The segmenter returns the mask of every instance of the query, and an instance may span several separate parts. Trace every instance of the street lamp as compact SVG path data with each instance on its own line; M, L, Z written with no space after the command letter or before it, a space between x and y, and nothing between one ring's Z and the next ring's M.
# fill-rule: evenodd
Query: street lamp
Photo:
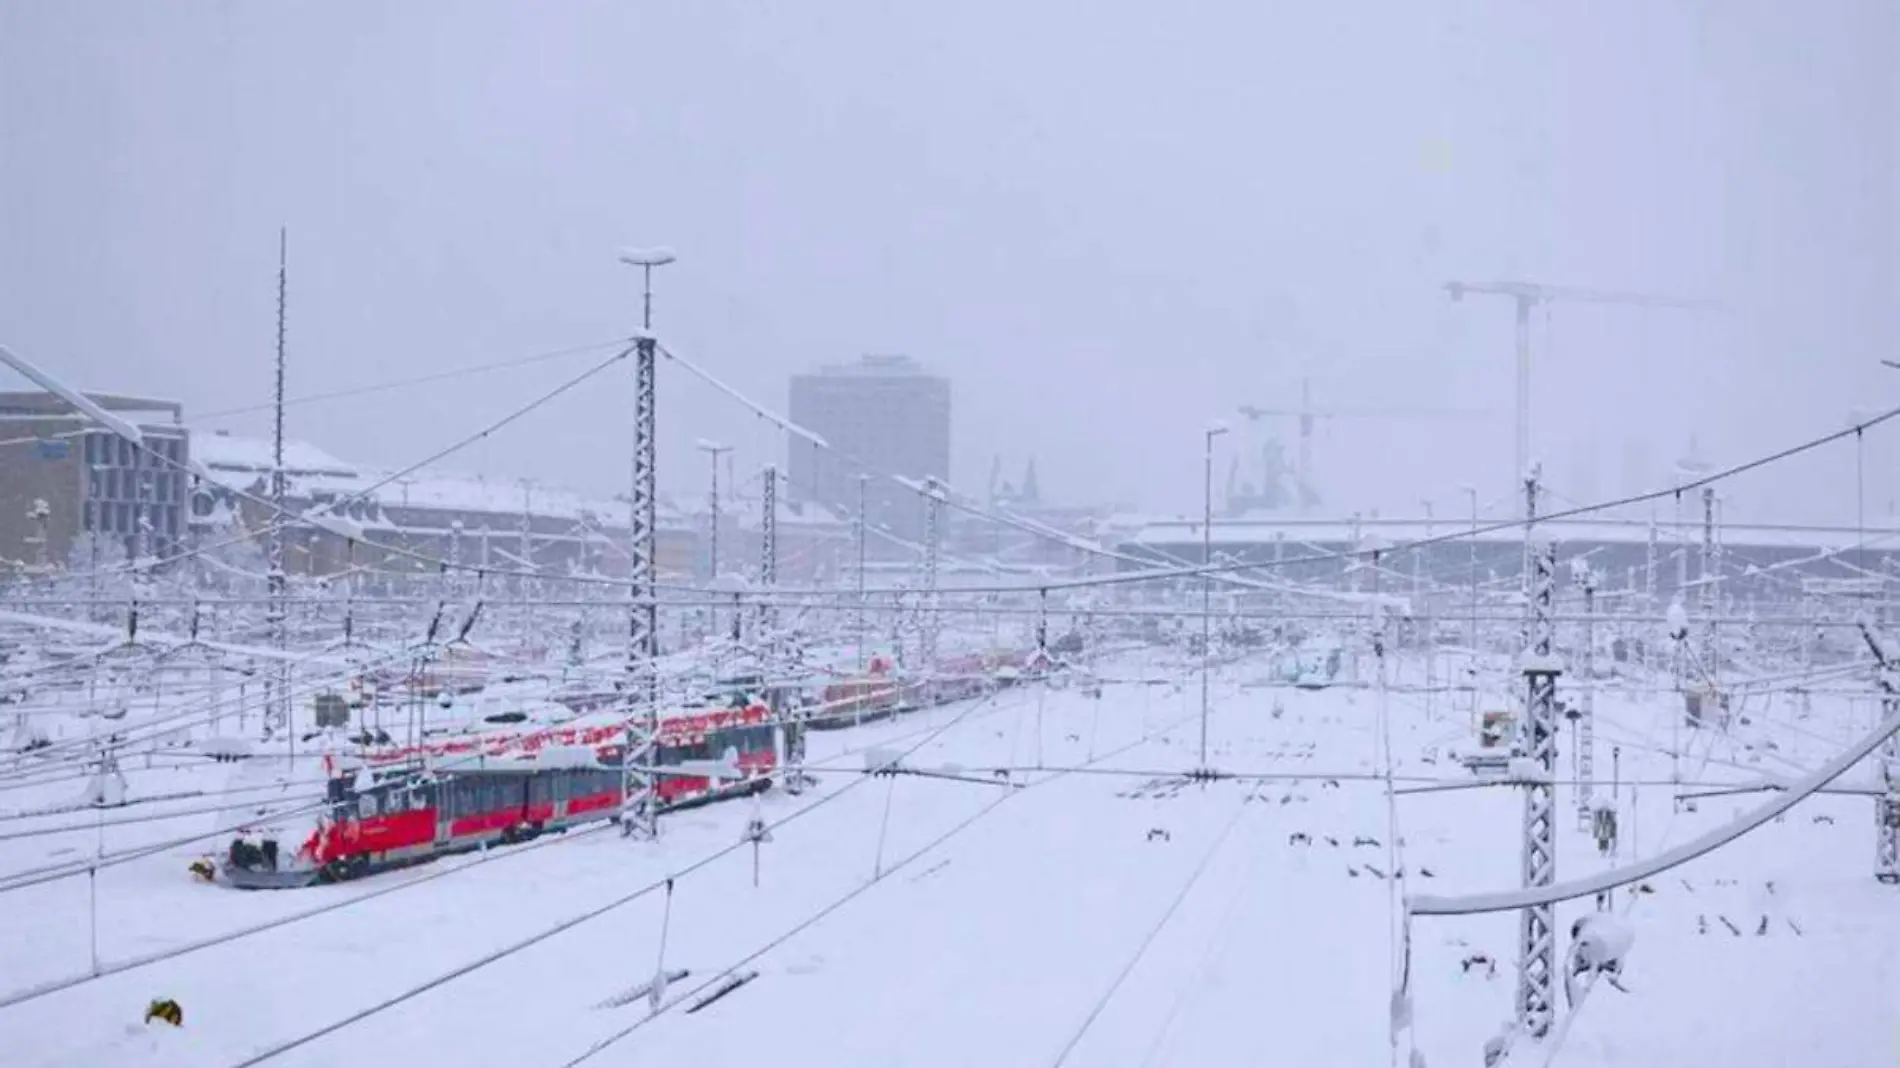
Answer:
M1202 605L1203 639L1200 696L1200 769L1207 769L1207 725L1209 705L1209 672L1211 656L1211 574L1204 571L1202 577ZM1211 566L1211 545L1213 453L1215 439L1226 433L1228 428L1224 424L1214 423L1204 431L1204 479L1203 568Z
M1479 521L1479 509L1478 488L1468 485L1460 488L1470 497L1471 535L1469 550L1470 639L1473 669L1475 673L1478 652L1478 569L1477 540Z
M871 476L861 472L858 476L858 499L853 531L857 558L856 577L857 583L855 625L857 644L857 669L861 676L866 666L865 644L866 640L865 599L866 577L866 547L868 531L868 521L866 511L867 487Z
M718 485L719 459L721 455L732 451L733 447L704 439L696 441L696 448L708 454L711 459L709 561L709 579L717 579L719 572L718 540L720 521L720 505Z
M630 248L622 249L619 256L620 262L643 268L643 329L651 329L652 291L652 272L654 268L676 262L677 256L670 248L656 247L652 248Z

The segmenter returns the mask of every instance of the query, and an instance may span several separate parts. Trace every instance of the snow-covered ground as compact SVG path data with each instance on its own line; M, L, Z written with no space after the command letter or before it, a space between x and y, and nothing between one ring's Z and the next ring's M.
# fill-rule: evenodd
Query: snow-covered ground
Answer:
M1288 777L1186 784L1176 776L1199 763L1198 686L1108 684L1101 697L1030 687L881 724L812 736L820 785L800 796L768 794L757 810L775 825L753 886L753 848L739 843L753 804L727 803L669 817L657 844L586 832L323 888L249 894L192 881L184 867L204 846L186 845L97 874L98 957L107 965L347 901L362 901L0 1009L0 1045L6 1065L236 1065L310 1035L265 1064L432 1063L561 1066L619 1034L585 1064L973 1065L1387 1064L1398 865L1413 892L1451 893L1515 887L1523 792L1508 786L1400 796L1396 837L1378 769L1380 695L1371 690L1265 688L1257 663L1227 666L1213 683L1208 762L1223 770ZM1900 895L1871 878L1871 799L1824 795L1726 849L1657 879L1629 905L1637 940L1620 990L1596 989L1559 1047L1519 1048L1511 1063L1634 1066L1890 1065L1900 1053ZM1516 915L1413 921L1411 969L1418 1047L1431 1064L1470 1064L1512 1010ZM1714 799L1678 812L1669 787L1674 699L1602 695L1597 771L1644 783L1623 828L1622 859L1682 841L1760 802L1759 794ZM0 994L86 972L90 963L89 880L82 875L0 895ZM1818 699L1811 720L1769 708L1737 737L1774 736L1775 753L1687 731L1681 776L1702 782L1812 766L1865 728L1865 711ZM0 876L212 830L231 815L210 809L166 820L92 828L90 812L0 822L0 834L86 823L82 830L0 839ZM1393 691L1385 697L1399 775L1468 781L1446 750L1472 744L1464 698ZM1016 768L1011 784L859 775L871 747L909 750L908 767ZM243 764L129 771L134 795L220 789L259 768ZM690 970L650 1022L646 1002L596 1007L655 973L672 873L665 967ZM1559 877L1607 864L1574 819L1574 792L1560 788ZM735 966L759 978L695 1013L693 990ZM13 810L66 800L82 783L62 782L0 795ZM182 1030L139 1023L147 1001L175 997L186 1013ZM1154 677L1162 668L1133 656L1104 676ZM227 797L181 799L145 810L209 809ZM1559 908L1560 933L1591 903Z

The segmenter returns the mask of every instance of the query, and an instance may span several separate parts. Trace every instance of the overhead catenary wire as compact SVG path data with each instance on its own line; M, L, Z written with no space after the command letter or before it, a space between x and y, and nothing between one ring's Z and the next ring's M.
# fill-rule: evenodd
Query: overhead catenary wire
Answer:
M1246 566L1260 566L1260 564L1246 564ZM1387 777L1387 783L1391 783L1391 777ZM1336 552L1331 554L1336 558ZM1315 773L1315 777L1317 777L1317 773Z
M959 587L959 593L1028 593L1043 589L1054 591L1102 587L1273 569L1308 563L1369 558L1374 549L1353 548L1266 561L1231 561L1062 580L1040 580L1034 583ZM1878 413L1851 427L1816 437L1756 458L1665 488L1551 512L1537 519L1546 523L1668 498L1808 452L1900 416L1900 406ZM1399 543L1380 551L1408 551L1522 528L1526 520L1510 519ZM490 575L547 579L628 589L629 581L598 576L487 568ZM476 566L446 561L397 546L377 542L376 549L414 558L440 568L475 572ZM526 413L518 410L504 420L423 462L430 463ZM824 588L794 588L781 584L775 588L779 594L841 596L840 591ZM256 534L248 534L210 546L202 546L159 563L170 563L219 546L251 540ZM606 366L602 364L530 405L535 407ZM865 595L885 596L912 592L907 587L865 588ZM654 590L699 592L702 587L669 583L653 583ZM677 361L679 357L661 345L661 351ZM752 405L762 417L771 414L761 407ZM607 362L624 358L626 349ZM814 443L829 448L828 444L819 439ZM291 520L306 520L304 516L291 516Z

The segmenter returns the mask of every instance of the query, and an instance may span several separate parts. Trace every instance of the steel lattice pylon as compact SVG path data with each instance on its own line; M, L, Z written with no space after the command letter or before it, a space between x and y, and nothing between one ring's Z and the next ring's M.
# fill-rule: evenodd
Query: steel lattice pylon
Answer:
M629 557L630 614L625 678L628 713L623 769L623 833L658 836L658 800L652 774L653 748L659 727L659 699L656 666L658 630L654 580L654 547L656 523L656 342L651 336L642 336L636 341L634 431Z
M1900 735L1889 736L1879 749L1880 773L1886 789L1886 796L1876 799L1876 847L1875 870L1876 878L1883 883L1900 883ZM1900 708L1900 696L1890 693L1882 699L1883 718L1891 718Z
M1882 883L1900 883L1900 735L1885 738L1876 754L1876 772L1885 788L1885 795L1875 799L1875 876ZM1883 694L1881 702L1883 718L1890 718L1900 711L1900 667L1865 622L1860 625L1862 635L1877 661L1875 682Z
M920 655L921 669L928 675L934 675L936 669L938 612L937 597L939 556L941 535L941 514L942 496L935 477L924 480L925 509L923 575L924 600Z
M1556 765L1555 684L1560 671L1552 652L1554 625L1552 610L1555 564L1555 544L1546 543L1532 558L1530 644L1524 666L1527 683L1526 714L1522 734L1525 757L1534 762L1538 779L1527 784L1523 828L1523 885L1529 887L1550 886L1555 880L1555 815L1553 779ZM1553 906L1547 904L1524 909L1521 914L1517 1019L1525 1033L1542 1038L1551 1026L1554 1002L1555 939Z
M1699 577L1701 581L1700 606L1704 624L1701 636L1702 669L1710 688L1714 688L1718 674L1719 649L1717 631L1718 604L1716 586L1720 582L1721 556L1715 534L1715 492L1713 487L1704 487L1703 492L1703 536ZM1726 719L1718 713L1721 706L1718 696L1714 701L1717 709L1717 727L1727 729ZM1702 721L1707 725L1705 712Z
M1583 680L1580 715L1577 721L1578 734L1575 740L1579 783L1578 808L1580 826L1587 829L1591 824L1594 801L1594 625L1597 577L1594 569L1586 569L1579 578L1584 605L1584 624L1581 657Z
M761 587L771 587L776 584L777 562L777 524L776 487L778 473L775 465L766 465L762 474L761 507L761 554L759 580ZM768 591L761 601L760 617L762 640L770 641L774 612Z
M287 278L287 231L280 229L274 404L273 409L273 457L270 484L272 514L266 548L269 600L267 618L273 646L281 652L287 648L287 579L284 562L284 522L287 485L284 461L285 357ZM280 659L275 672L275 683L266 720L287 732L294 757L295 729L291 721L290 673L288 659Z

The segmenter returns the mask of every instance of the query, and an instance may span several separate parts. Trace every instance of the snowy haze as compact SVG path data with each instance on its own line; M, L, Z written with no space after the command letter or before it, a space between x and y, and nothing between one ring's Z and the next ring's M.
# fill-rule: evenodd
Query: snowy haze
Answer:
M1511 474L1511 313L1497 297L1447 301L1442 282L1501 278L1721 298L1719 314L1560 304L1534 322L1537 454L1574 499L1658 483L1693 435L1707 459L1735 461L1844 424L1852 411L1900 402L1900 375L1875 363L1900 353L1900 9L1886 0L1315 4L1091 2L405 4L63 3L0 0L0 339L82 386L176 396L192 415L269 399L277 226L291 231L290 393L348 388L624 336L638 324L638 272L615 262L621 246L666 243L681 259L657 271L656 327L670 343L763 404L782 407L789 373L871 352L908 353L954 379L954 483L979 492L994 455L1037 460L1045 498L1198 508L1202 430L1215 417L1236 425L1219 449L1247 446L1237 404L1294 407L1305 375L1319 406L1431 405L1488 411L1473 421L1321 423L1315 463L1330 505L1459 513L1464 483L1501 497ZM585 354L439 385L291 409L291 433L353 460L402 464L431 452L598 359ZM619 369L450 461L450 466L618 491L628 478L629 371ZM782 450L771 428L670 366L661 393L663 489L702 491L698 437L734 444L742 473ZM1734 514L1852 517L1855 473L1850 449L1735 487ZM1900 430L1869 440L1866 510L1883 513L1893 496ZM261 413L213 423L261 433Z

